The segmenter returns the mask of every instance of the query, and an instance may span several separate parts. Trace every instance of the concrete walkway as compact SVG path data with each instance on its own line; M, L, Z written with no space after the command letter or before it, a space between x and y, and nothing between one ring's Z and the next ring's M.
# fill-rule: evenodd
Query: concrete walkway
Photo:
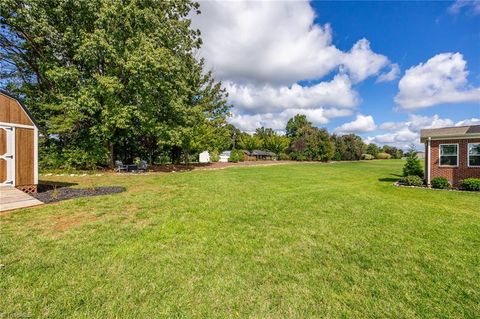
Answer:
M27 194L11 186L0 186L0 212L4 212L4 211L16 209L29 207L43 204L42 202Z

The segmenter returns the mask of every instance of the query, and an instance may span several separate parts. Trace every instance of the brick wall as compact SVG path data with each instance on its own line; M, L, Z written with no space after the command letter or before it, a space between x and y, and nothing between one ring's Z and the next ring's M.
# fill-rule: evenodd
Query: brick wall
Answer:
M462 139L458 140L431 140L431 178L440 177L444 177L448 179L453 186L458 186L460 180L471 177L480 178L480 167L468 167L468 143L480 143L480 139ZM458 144L459 160L459 167L440 167L439 158L439 144Z

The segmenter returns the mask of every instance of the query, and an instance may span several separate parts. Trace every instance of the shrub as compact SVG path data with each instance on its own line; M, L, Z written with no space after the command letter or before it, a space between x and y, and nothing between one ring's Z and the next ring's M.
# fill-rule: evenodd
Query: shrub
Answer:
M480 178L469 178L462 180L460 183L461 188L466 190L473 191L480 191Z
M284 153L281 153L278 155L278 159L281 160L290 160L290 156L288 154Z
M240 161L244 161L244 155L243 151L236 150L232 150L229 158L229 162L232 162L236 163Z
M431 180L431 184L433 188L442 189L447 189L451 186L449 182L446 178L442 177L436 177Z
M213 162L218 162L219 160L219 152L216 150L214 150L210 152L210 161Z
M409 151L406 162L403 168L403 172L404 176L408 176L415 175L421 177L423 177L423 169L420 161L418 158L416 150L413 146Z
M375 157L373 155L369 154L362 154L361 157L362 160L373 160Z
M418 176L414 175L410 176L407 176L402 178L400 181L401 184L409 186L421 186L424 184L423 179Z
M387 153L381 152L382 153L378 153L376 158L379 159L390 159L392 156L391 155Z

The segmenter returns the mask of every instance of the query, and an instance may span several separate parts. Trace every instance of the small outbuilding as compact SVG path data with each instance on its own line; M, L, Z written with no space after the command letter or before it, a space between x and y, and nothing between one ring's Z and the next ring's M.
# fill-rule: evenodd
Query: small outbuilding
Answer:
M205 151L199 154L199 163L209 163L211 161L209 152L207 151Z
M0 91L0 187L7 186L13 186L28 193L32 193L37 191L38 179L38 128L32 116L25 106L17 99L4 91Z
M425 178L429 186L432 179L436 177L445 177L454 187L459 186L460 181L467 178L480 178L480 125L474 125L470 126L448 127L442 128L421 130L421 142L425 144Z

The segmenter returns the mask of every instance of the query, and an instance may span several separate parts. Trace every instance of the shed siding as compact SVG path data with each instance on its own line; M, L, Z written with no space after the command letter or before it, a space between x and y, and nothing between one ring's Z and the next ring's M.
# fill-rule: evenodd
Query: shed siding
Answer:
M7 96L0 94L0 122L17 124L33 126L34 124L23 109L21 105L15 100Z
M475 139L441 140L431 140L431 178L440 177L446 177L455 187L459 186L460 181L466 178L480 178L480 167L468 167L468 143L480 143L480 138ZM458 167L441 167L439 161L439 144L459 144L459 163Z
M34 171L34 129L16 128L15 139L16 137L16 150L15 155L16 159L15 163L16 177L16 186L29 185L33 185L35 180Z

